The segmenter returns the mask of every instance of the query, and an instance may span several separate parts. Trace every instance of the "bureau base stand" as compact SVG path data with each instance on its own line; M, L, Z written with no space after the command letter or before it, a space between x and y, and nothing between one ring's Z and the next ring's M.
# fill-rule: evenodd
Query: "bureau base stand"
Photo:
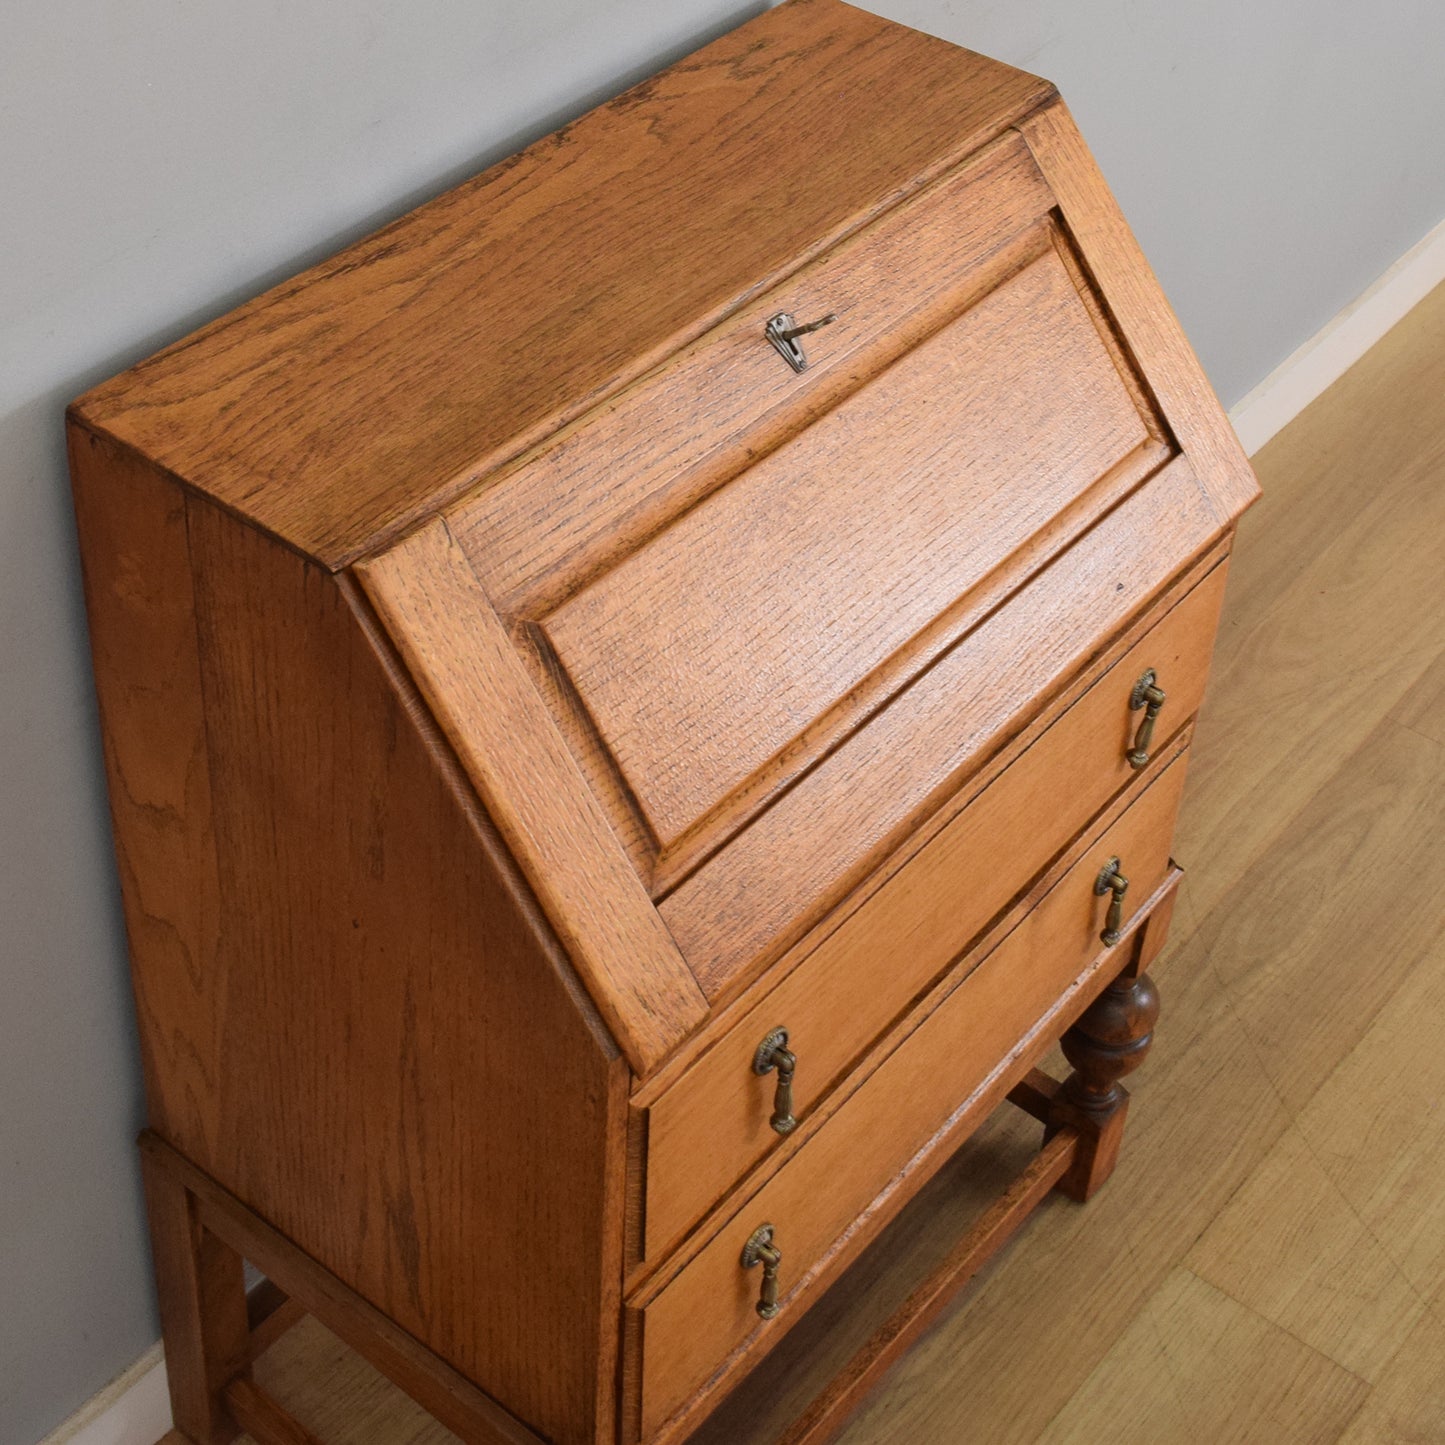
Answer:
M1064 1038L1063 1046L1076 1071L1063 1084L1035 1069L1008 1095L1008 1100L1040 1120L1046 1129L1044 1149L958 1242L945 1259L868 1340L787 1433L788 1445L823 1445L834 1438L881 1379L1018 1230L1054 1188L1082 1203L1103 1185L1116 1164L1130 1096L1117 1079L1143 1062L1158 1009L1158 995L1146 974L1112 983ZM1148 1021L1146 1031L1125 1041L1122 1030Z
M140 1145L175 1431L170 1442L188 1441L193 1445L226 1445L244 1430L261 1445L321 1445L317 1438L251 1379L251 1365L286 1329L309 1313L469 1445L545 1445L541 1438L202 1172L153 1132L145 1132ZM257 1292L249 1309L244 1282L244 1260L255 1264L275 1285Z
M355 1293L149 1130L140 1141L174 1418L172 1444L229 1445L243 1430L261 1445L323 1445L252 1378L251 1365L293 1322L310 1313L462 1439L480 1445L543 1445L542 1438ZM1141 935L1128 965L1087 1007L1059 1041L1074 1071L1061 1083L1033 1068L1006 1094L1009 1101L1045 1124L1044 1148L868 1340L787 1432L788 1445L822 1445L835 1437L872 1389L1055 1189L1078 1201L1088 1200L1107 1180L1117 1161L1130 1096L1119 1081L1140 1065L1148 1051L1159 1009L1158 993L1141 967L1156 952L1168 917L1165 909L1152 943ZM243 1283L246 1258L266 1273L269 1283L248 1302Z

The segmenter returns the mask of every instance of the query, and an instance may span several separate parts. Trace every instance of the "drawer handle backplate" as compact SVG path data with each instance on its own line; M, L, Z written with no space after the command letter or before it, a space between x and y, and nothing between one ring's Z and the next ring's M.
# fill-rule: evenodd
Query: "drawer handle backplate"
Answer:
M776 1070L777 1081L772 1115L769 1122L773 1130L781 1135L787 1135L796 1127L797 1121L793 1114L793 1084L797 1057L788 1050L789 1034L785 1028L779 1027L769 1032L756 1049L752 1066L754 1073L762 1077Z
M811 323L798 325L790 313L782 312L770 317L765 327L765 335L796 373L800 373L807 369L810 362L798 338L825 327L838 319L837 313L830 313Z
M1124 898L1129 886L1129 880L1120 872L1120 858L1114 857L1109 859L1097 877L1093 893L1099 896L1111 894L1105 925L1100 935L1101 940L1108 948L1118 944L1122 931L1122 912Z
M762 1224L749 1238L741 1253L741 1264L747 1270L760 1264L764 1267L760 1295L755 1311L764 1320L771 1320L778 1314L779 1272L782 1257L781 1252L774 1243L774 1227L770 1224Z
M1126 754L1127 761L1134 770L1140 770L1148 764L1156 720L1166 700L1166 694L1157 684L1156 672L1151 668L1145 671L1136 683L1130 695L1129 706L1131 711L1146 710L1131 748Z

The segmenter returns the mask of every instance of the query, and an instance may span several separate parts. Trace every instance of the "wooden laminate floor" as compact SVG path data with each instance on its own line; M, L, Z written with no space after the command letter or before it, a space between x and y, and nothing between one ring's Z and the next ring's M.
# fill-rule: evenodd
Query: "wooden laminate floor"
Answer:
M1117 1445L1445 1442L1445 287L1440 288L1256 458L1266 497L1244 520L1177 851L1188 870L1170 947L1156 971L1166 1005L1153 1056L1138 1076L1123 1160L1111 1185L1087 1207L1051 1199L1006 1253L893 1373L843 1435L844 1445L1060 1445L1107 1440ZM697 1437L697 1445L773 1445L808 1395L1037 1145L1036 1126L1006 1115L947 1167L891 1231ZM323 1440L387 1445L452 1439L313 1322L288 1333L260 1362L257 1375Z

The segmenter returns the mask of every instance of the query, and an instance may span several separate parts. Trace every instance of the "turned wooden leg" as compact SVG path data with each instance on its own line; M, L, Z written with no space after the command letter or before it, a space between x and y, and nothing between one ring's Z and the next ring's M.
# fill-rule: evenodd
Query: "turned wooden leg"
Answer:
M194 1200L183 1184L148 1151L142 1150L142 1162L172 1410L177 1430L197 1445L227 1445L239 1432L222 1403L221 1390L247 1366L249 1333L242 1257L199 1224Z
M1089 1199L1109 1177L1116 1164L1130 1096L1119 1081L1138 1067L1148 1052L1159 1011L1158 991L1146 974L1134 974L1132 966L1108 986L1061 1039L1062 1050L1074 1070L1056 1094L1049 1112L1048 1135L1067 1125L1079 1133L1079 1146L1073 1162L1056 1186L1069 1197L1081 1201Z

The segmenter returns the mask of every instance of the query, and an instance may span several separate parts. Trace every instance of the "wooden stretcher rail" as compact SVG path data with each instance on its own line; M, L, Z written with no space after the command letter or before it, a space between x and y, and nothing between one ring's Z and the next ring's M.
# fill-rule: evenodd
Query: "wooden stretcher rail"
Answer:
M144 1161L189 1195L198 1226L262 1270L305 1312L310 1313L448 1428L475 1445L544 1445L539 1437L439 1357L429 1351L202 1172L153 1132L147 1130L139 1139ZM249 1347L240 1353L239 1370L221 1391L227 1410L234 1413L238 1402L254 1419L245 1426L265 1445L292 1445L312 1437L285 1433L285 1411L253 1388L232 1389L239 1379L247 1378L253 1353ZM268 1419L274 1428L266 1435Z
M1015 1234L1073 1163L1080 1137L1073 1129L1065 1128L1052 1135L1041 1152L997 1201L984 1213L937 1268L874 1333L788 1432L789 1445L823 1445L835 1437L869 1394L905 1352L925 1333L946 1307Z

